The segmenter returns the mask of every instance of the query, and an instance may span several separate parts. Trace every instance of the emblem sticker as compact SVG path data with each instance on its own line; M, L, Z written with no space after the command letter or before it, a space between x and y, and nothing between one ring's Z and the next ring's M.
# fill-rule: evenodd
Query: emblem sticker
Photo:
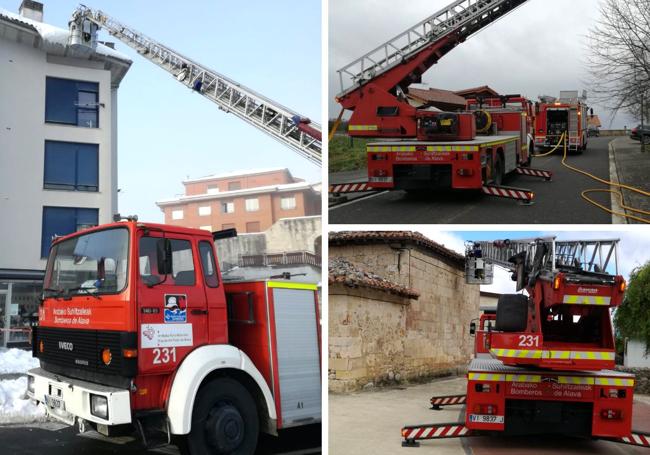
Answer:
M164 299L165 299L164 312L164 323L187 323L187 296L185 295L165 294Z

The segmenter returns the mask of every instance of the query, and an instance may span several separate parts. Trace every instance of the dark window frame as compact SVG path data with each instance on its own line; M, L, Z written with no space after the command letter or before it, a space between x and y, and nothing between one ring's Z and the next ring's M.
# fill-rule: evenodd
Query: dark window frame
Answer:
M203 275L203 280L207 287L214 288L218 288L220 284L218 270L215 258L214 250L210 242L203 240L198 242L198 249L200 262ZM212 264L214 279L216 283L210 283L210 275L207 275L206 270L206 265L204 259L202 247L208 248L210 252L210 257Z
M99 144L50 140L46 140L44 146L44 160L43 183L43 188L47 190L72 191L89 192L99 192ZM92 152L95 156L95 167L96 185L90 185L79 183L81 172L79 165L79 153L88 153L77 148L74 151L74 183L59 183L47 181L47 165L48 145L54 145L56 144L63 144L75 146L94 146ZM53 149L50 153L54 153Z

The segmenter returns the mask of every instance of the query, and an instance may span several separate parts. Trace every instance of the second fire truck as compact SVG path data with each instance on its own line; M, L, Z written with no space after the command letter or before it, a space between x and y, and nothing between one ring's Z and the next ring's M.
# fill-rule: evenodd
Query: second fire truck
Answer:
M542 96L535 106L535 145L541 148L551 148L556 146L563 134L567 132L567 146L569 151L582 152L586 150L588 145L588 120L591 112L586 103L586 92L579 96L577 91L563 91L558 98Z

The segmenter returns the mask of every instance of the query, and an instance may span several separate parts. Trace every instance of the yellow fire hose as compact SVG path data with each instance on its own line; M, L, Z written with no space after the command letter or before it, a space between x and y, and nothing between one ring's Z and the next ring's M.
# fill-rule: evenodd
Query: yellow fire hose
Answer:
M607 207L588 197L589 194L596 193L608 193L614 195L619 199L621 207L625 210L638 214L650 216L650 212L625 205L623 195L620 190L615 190L611 189L589 189L581 192L581 197L589 203L611 214L634 220L643 223L650 224L650 220L648 219L615 211ZM623 184L610 181L596 176L588 172L570 165L566 162L568 154L567 133L565 132L561 137L557 145L550 151L546 153L532 156L537 157L545 157L555 152L562 144L564 149L563 152L562 165L567 168L590 178L600 183L621 189L626 189L630 191L647 197L650 196L650 192L645 191L638 188Z
M328 141L331 141L340 125L344 111L342 108L329 134Z

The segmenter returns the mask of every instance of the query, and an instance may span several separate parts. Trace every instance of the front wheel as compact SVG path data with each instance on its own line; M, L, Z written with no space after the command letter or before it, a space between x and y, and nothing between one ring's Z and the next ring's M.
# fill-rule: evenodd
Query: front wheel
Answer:
M192 455L215 455L219 454L240 455L254 455L257 444L259 429L259 423L256 406L249 392L238 382L229 378L219 378L202 387L196 396L191 429L184 442L184 451Z

